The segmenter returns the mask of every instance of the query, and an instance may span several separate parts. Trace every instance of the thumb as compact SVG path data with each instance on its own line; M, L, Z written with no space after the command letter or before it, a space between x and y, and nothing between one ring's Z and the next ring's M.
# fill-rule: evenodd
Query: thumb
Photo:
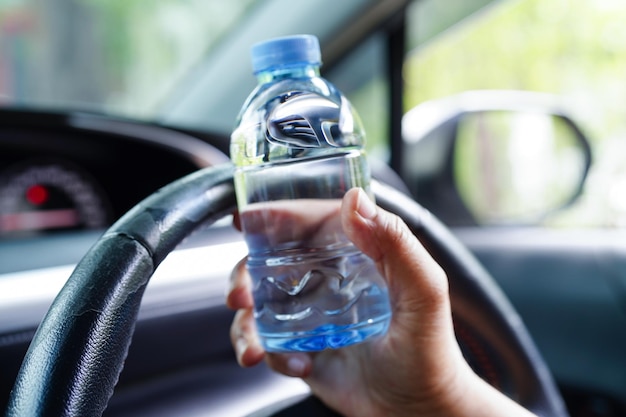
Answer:
M373 259L388 285L394 314L404 311L416 318L415 312L424 319L424 315L441 315L443 308L449 309L448 286L447 278L443 270L434 260L406 225L399 217L376 206L361 188L350 189L344 197L341 214L342 225L347 236L363 253Z

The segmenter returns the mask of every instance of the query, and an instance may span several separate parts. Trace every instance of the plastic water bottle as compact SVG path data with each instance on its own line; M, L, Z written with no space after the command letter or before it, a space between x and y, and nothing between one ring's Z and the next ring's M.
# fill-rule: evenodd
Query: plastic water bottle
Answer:
M252 46L252 63L259 84L244 103L231 138L231 157L236 166L235 181L240 220L249 251L248 266L253 282L254 313L261 341L267 351L316 351L350 345L386 333L391 315L387 287L371 259L362 254L344 235L340 219L341 198L350 188L361 187L369 194L370 173L364 151L364 133L359 119L348 101L331 83L320 77L321 54L317 38L308 34L269 40Z

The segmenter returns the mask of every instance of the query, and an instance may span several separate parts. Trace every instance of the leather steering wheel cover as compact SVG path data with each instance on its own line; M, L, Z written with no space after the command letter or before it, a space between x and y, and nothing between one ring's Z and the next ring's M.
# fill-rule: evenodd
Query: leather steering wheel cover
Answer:
M38 416L101 416L113 392L127 355L144 289L160 262L187 236L202 223L214 221L233 212L236 204L232 182L233 166L227 165L205 169L189 175L159 190L134 207L109 229L81 260L51 306L34 336L17 377L9 401L7 416L33 417Z
M80 262L55 300L39 328L26 355L10 398L6 417L63 416L100 416L112 394L127 353L144 289L157 266L182 240L201 224L217 220L236 208L234 189L232 183L233 167L228 164L198 171L163 188L136 206L109 229ZM515 378L523 386L522 404L540 415L562 417L567 415L558 391L544 363L518 316L490 276L450 232L429 213L406 195L379 184L374 184L375 197L381 206L400 215L448 274L454 313L461 316L494 345L494 349L510 362Z

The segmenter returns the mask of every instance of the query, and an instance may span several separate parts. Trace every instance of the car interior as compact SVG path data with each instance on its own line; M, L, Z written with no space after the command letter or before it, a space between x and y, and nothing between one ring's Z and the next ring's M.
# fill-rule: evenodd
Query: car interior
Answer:
M302 0L157 2L149 9L144 2L102 2L90 0L0 1L0 408L10 416L337 416L314 396L304 382L274 373L265 365L244 369L237 364L228 333L234 313L224 305L230 273L248 250L232 219L236 206L229 150L230 134L242 104L256 82L249 63L250 45L277 36L306 33L319 37L323 58L322 75L344 92L364 121L376 203L401 217L448 274L456 336L467 362L486 381L539 416L610 417L626 415L626 204L626 180L621 65L626 65L626 45L619 22L626 12L620 1L548 0Z

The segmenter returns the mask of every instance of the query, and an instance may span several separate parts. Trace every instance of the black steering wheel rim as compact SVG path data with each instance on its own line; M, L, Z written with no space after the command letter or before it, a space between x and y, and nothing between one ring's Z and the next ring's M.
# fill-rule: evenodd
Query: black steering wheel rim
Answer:
M11 394L7 416L101 416L112 394L127 354L144 290L150 278L160 263L181 241L202 224L210 223L233 212L236 206L232 164L197 171L163 188L137 205L108 230L82 259L53 303L37 331L24 360ZM490 276L456 238L432 215L409 197L379 183L374 183L373 187L378 204L402 217L419 239L448 274L454 315L488 341L502 358L506 358L519 389L518 402L541 416L567 417L562 400L548 369L516 312Z

